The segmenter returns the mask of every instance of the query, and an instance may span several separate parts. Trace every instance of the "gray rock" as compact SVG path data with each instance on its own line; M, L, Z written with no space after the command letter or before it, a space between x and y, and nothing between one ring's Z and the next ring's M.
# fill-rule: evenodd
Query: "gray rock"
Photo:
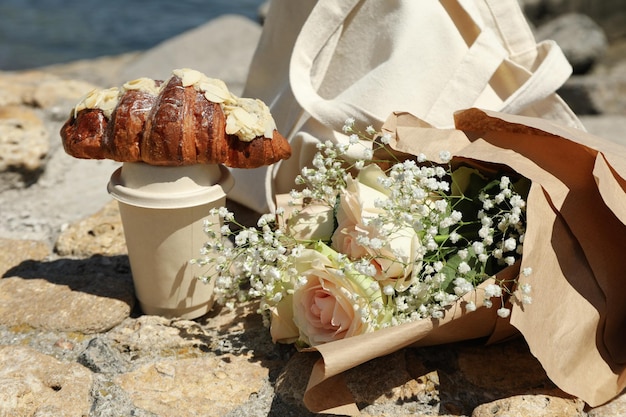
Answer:
M518 0L519 3L524 12L525 15L530 22L534 23L540 21L543 16L545 12L545 7L544 0Z
M602 138L607 139L620 144L626 147L626 118L618 115L601 115L597 116L581 116L580 119L588 132Z
M135 406L127 392L114 383L108 378L100 374L95 374L92 394L93 403L89 415L95 417L118 417L122 416L145 417L161 417L148 411Z
M89 342L87 346L79 356L77 362L94 372L108 374L116 374L124 372L128 370L128 363L118 350L112 347L105 337L96 336Z
M598 83L599 80L595 77L587 76L571 76L566 82L557 92L562 99L567 103L574 113L578 115L595 115L603 113L602 104L596 98L598 94L597 90L602 87Z
M268 1L263 2L258 8L257 12L259 20L260 23L263 24L267 16L270 6L271 0L266 0Z
M597 73L585 76L573 76L559 89L558 93L570 106L575 113L579 115L596 115L600 114L611 115L621 115L626 114L626 75L617 68L609 72ZM626 65L620 67L626 69Z
M626 0L604 0L600 1L578 0L519 0L527 16L534 24L539 25L559 16L568 13L579 13L587 15L600 25L604 30L609 40L614 41L626 36Z
M88 415L91 407L91 398L90 393L93 382L92 374L85 368L75 363L63 363L49 356L40 353L28 347L16 346L0 346L0 411L0 415L23 417L39 416L70 417L84 417Z
M205 24L166 41L139 55L135 60L130 62L119 75L118 84L140 77L149 77L155 79L166 79L170 76L173 69L186 67L198 70L213 78L222 79L235 94L239 94L243 89L243 84L246 79L250 63L262 30L259 24L241 16L227 15L210 21Z
M574 74L583 74L588 72L602 57L605 54L608 47L608 42L603 29L590 18L583 14L573 13L569 13L558 17L543 25L537 28L536 33L537 40L552 39L558 43L573 68Z

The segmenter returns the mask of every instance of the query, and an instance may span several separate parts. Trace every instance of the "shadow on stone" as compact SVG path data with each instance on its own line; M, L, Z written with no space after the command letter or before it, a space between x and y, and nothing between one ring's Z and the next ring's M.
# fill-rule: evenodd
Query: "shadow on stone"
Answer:
M27 260L6 271L1 278L18 277L26 280L33 279L42 279L52 284L66 286L71 290L85 293L96 296L120 300L125 302L132 308L135 304L133 286L128 257L124 255L112 256L93 255L89 258L83 259L71 259L65 258L47 261Z

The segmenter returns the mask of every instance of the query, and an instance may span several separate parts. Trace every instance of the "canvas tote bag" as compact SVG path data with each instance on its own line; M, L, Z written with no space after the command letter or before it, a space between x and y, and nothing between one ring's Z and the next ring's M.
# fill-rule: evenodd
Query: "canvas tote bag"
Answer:
M294 186L294 179L304 166L308 166L320 141L346 141L342 128L347 118L353 118L364 128L369 125L379 128L393 111L406 111L439 128L453 127L453 112L472 107L556 120L565 125L582 128L576 116L555 92L571 74L571 67L554 41L536 42L516 0L272 0L262 35L250 68L244 96L262 99L270 107L279 131L289 139L293 150L292 158L274 165L252 170L234 170L236 185L228 197L258 212L274 211L274 195L291 191Z

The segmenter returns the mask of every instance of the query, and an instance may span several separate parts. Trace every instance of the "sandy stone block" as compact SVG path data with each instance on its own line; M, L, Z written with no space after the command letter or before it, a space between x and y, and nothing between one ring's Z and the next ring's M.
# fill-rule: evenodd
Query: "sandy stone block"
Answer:
M35 416L80 417L87 416L91 407L91 399L90 392L93 382L93 378L91 372L81 365L74 363L63 363L50 356L40 353L33 349L21 346L1 346L0 351L0 415L4 416L27 417Z
M137 318L129 318L110 331L106 337L113 342L122 351L132 353L136 358L170 356L175 356L179 358L198 356L209 349L211 343L211 336L197 323L193 321L180 319L170 319L159 316L144 315Z
M55 251L62 256L66 256L87 257L96 254L110 256L127 254L127 250L122 223L117 202L113 200L96 213L72 224L63 230L59 236L55 245Z
M27 325L34 328L55 331L78 332L86 334L105 332L118 324L128 317L134 303L132 284L124 280L95 274L83 276L68 276L62 279L31 278L11 277L0 279L0 324L8 326Z
M1 277L12 268L27 260L35 260L37 261L44 260L51 252L50 248L46 242L34 240L20 240L0 238L0 277Z
M530 352L525 342L521 338L510 342L488 346L478 345L466 345L459 347L458 356L458 363L460 370L466 379L474 385L487 391L503 391L511 393L521 390L527 392L530 387L549 389L553 389L554 385L548 378L540 363Z
M67 80L59 79L57 80L48 80L38 84L33 93L33 104L42 108L48 108L60 103L67 101L78 101L84 96L97 87L92 84L84 81L76 80Z
M0 108L0 172L12 168L19 168L33 171L42 168L45 156L49 153L49 134L40 118L30 109L24 106L8 106Z
M584 411L584 402L581 400L563 398L544 395L520 395L498 400L477 406L470 417L562 417L566 416L571 417L583 417L587 414Z
M0 78L0 106L19 104L25 103L26 99L32 96L35 89L35 84L31 82L23 82L24 75L3 74Z
M268 370L247 355L240 356L228 354L218 357L207 357L158 362L146 365L132 372L120 375L114 381L130 395L135 406L163 417L170 417L201 415L207 417L224 415L231 410L247 401L249 397L261 389L268 375Z

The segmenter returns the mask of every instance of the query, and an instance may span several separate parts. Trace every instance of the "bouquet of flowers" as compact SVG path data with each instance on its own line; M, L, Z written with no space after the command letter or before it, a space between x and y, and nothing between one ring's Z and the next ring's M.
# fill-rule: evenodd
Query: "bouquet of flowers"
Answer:
M525 201L530 181L512 172L482 171L452 160L450 151L440 150L437 161L429 161L424 154L401 159L388 149L391 134L378 132L371 125L362 132L355 128L355 120L348 119L343 129L349 137L348 144L320 143L311 168L304 168L296 180L297 190L292 191L289 202L274 215L262 215L256 227L242 227L230 212L223 208L214 210L225 222L219 235L207 220L208 239L198 264L215 266L204 280L214 280L218 303L230 305L237 300L260 299L261 311L266 313L274 342L295 342L301 346L314 346L408 322L428 318L442 318L445 310L466 294L474 292L461 306L468 311L475 311L477 300L490 308L495 302L498 316L509 317L506 295L513 293L519 302L531 303L530 283L515 289L515 279L508 281L493 278L503 269L514 265L521 256L525 230ZM491 278L495 281L476 291L476 287ZM348 155L361 154L363 159L352 160ZM529 275L532 268L525 268L524 274ZM227 244L230 237L235 246Z
M296 180L297 189L287 196L277 196L278 212L260 217L257 227L242 227L225 207L215 211L224 221L220 234L210 233L197 263L211 268L203 279L214 283L218 302L227 305L256 298L275 342L296 343L299 348L319 351L322 357L313 369L303 401L311 411L356 415L359 411L341 380L343 371L407 346L430 345L482 337L498 340L520 332L549 376L561 389L595 406L609 400L626 388L626 360L622 326L626 320L620 254L626 246L626 161L624 147L546 121L473 109L456 114L456 129L435 129L406 113L392 114L379 133L369 126L362 134L349 119L344 128L349 144L320 144L311 167L303 170ZM611 239L603 239L603 230L611 234Z

